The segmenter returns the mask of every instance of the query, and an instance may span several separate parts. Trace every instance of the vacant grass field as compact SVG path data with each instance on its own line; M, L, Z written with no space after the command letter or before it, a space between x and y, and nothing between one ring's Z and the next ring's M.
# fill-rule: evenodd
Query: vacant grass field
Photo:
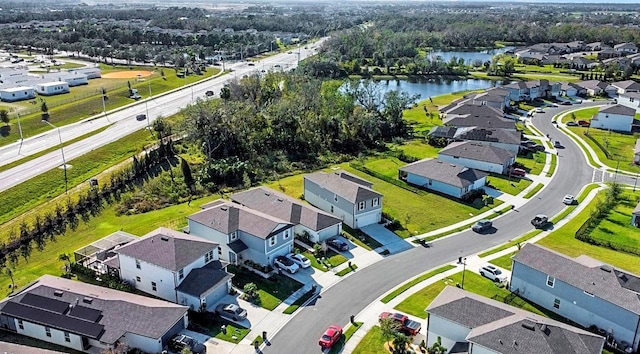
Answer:
M630 224L632 213L638 202L639 193L633 194L630 192L626 192L622 200L598 225L591 233L591 237L597 240L608 241L615 245L622 246L634 249L640 250L640 228L635 227Z
M512 252L507 254L489 261L489 263L491 263L495 265L504 269L511 270L512 268L512 256L516 254L518 252Z
M541 173L544 166L546 162L546 154L542 152L537 152L535 153L531 153L524 156L520 155L516 157L516 162L521 163L526 171L531 174L538 175Z
M543 312L522 299L517 297L505 301L510 293L506 288L500 287L490 280L468 270L465 273L464 289L473 293L504 302L510 305L544 316L546 316ZM415 293L399 304L395 309L421 318L427 318L427 314L425 310L428 306L435 298L447 285L454 286L462 283L462 271L450 277L432 284Z
M390 149L394 149L403 151L406 155L414 157L419 159L430 158L436 158L439 150L442 150L427 144L424 140L418 139L412 140L401 145L391 145Z
M595 205L596 201L603 196L602 191L585 209L567 223L538 242L538 244L564 254L571 257L577 257L581 255L586 255L612 265L617 268L624 269L633 273L640 273L640 257L589 244L575 239L575 233L588 218L591 210Z
M494 188L503 192L504 193L512 195L517 195L529 186L533 181L515 176L508 177L508 176L491 173L487 178L487 184Z

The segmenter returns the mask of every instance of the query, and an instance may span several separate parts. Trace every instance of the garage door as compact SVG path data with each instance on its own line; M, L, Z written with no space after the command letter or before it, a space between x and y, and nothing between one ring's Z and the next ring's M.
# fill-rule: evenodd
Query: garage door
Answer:
M227 287L228 286L224 285L219 287L208 295L207 294L206 301L207 305L210 306L210 304L214 304L221 300L223 297L227 295L228 291Z
M358 216L355 225L356 223L356 228L360 228L370 224L377 223L379 220L379 212L371 212L373 213Z

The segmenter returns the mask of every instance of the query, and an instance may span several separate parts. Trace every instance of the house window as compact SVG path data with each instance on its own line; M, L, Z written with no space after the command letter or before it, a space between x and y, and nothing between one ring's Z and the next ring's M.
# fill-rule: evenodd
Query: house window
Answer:
M554 304L553 307L557 309L561 308L560 307L560 299L555 298L557 299L554 300Z
M64 332L64 336L65 342L71 342L70 337L70 336L69 332Z
M359 202L358 205L358 210L364 210L366 206L366 202Z
M332 214L334 211L334 209L333 204L330 208Z
M284 238L285 240L289 238L290 236L290 231L292 230L288 229L284 231Z
M379 200L378 198L374 198L372 201L372 205L373 207L377 207L379 204Z
M157 286L156 282L151 282L152 288L153 291L157 291Z
M51 337L51 329L49 327L45 327L45 332L47 337Z
M275 246L277 242L277 237L275 236L273 236L269 238L269 246Z
M184 269L180 269L179 272L178 277L180 278L178 279L183 279L184 277Z
M23 320L22 322L22 320L18 320L18 325L19 329L24 330Z
M233 241L237 239L237 231L235 231L231 233L230 236L230 240Z
M547 279L546 283L547 285L548 286L553 288L555 284L555 278L551 276L548 276Z
M205 254L205 263L207 263L213 260L213 250L210 251Z
M136 280L137 282L141 282L141 280L140 276L136 276Z
M218 255L221 256L222 254L222 248L220 247L218 247Z
M136 258L135 263L137 269L141 269L141 265L139 259L138 261Z

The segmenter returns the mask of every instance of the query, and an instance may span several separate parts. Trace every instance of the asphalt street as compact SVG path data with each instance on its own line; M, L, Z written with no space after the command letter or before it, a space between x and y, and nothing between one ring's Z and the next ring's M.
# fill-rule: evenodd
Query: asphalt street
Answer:
M390 256L375 264L359 270L330 288L325 290L315 302L304 308L280 329L274 337L270 339L270 345L264 348L263 353L310 353L319 352L318 339L329 325L336 324L343 326L349 323L349 315L356 315L384 293L411 278L441 265L450 263L460 257L464 257L501 244L533 229L529 221L537 214L544 213L551 217L563 209L562 199L565 194L577 195L583 186L593 181L594 169L588 165L586 159L580 149L571 139L560 132L551 122L551 117L564 110L603 104L586 102L582 104L570 107L547 108L544 113L537 113L533 118L534 125L544 134L549 134L552 140L558 140L565 148L559 150L557 170L550 183L525 205L494 220L497 231L492 234L482 235L469 231L435 241L427 248L420 247ZM438 206L425 206L432 209Z
M88 138L64 147L65 160L69 161L88 152L124 137L145 127L158 117L175 114L198 98L205 98L205 93L211 89L217 96L224 84L231 80L238 79L245 75L272 70L288 70L296 67L298 62L298 49L293 51L272 56L261 60L252 65L248 62L240 62L226 67L226 69L233 68L231 73L184 88L168 94L154 97L146 101L118 111L92 119L64 126L24 140L22 144L18 142L0 148L0 166L10 163L58 144L61 136L63 141L68 141L109 125L109 128ZM62 155L60 150L56 150L42 156L0 173L0 191L3 191L51 169L62 166ZM314 54L317 47L321 44L322 40L309 45L308 49L300 48L300 60ZM134 118L139 114L145 114L149 117L149 121L138 121Z

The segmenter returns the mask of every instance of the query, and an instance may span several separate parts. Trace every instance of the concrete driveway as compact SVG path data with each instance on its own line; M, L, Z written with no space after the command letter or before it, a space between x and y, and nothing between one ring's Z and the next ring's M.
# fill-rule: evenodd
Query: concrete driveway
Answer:
M375 223L361 228L361 231L373 238L381 244L388 250L390 254L394 254L400 252L413 248L411 244L400 237L380 224Z

